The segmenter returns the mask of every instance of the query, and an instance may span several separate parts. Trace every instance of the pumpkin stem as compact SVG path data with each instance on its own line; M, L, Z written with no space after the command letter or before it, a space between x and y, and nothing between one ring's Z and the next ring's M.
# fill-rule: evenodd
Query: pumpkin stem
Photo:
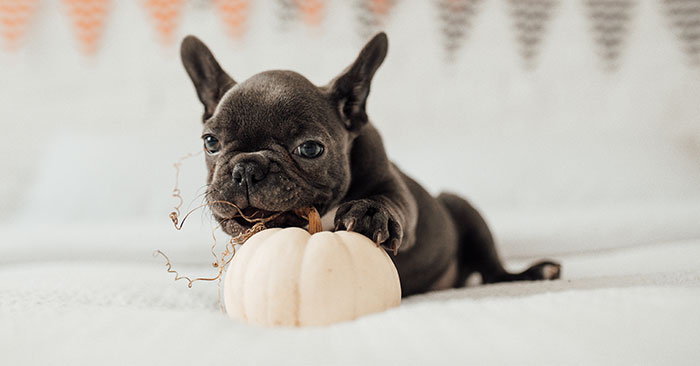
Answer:
M309 233L313 235L314 234L323 231L321 219L320 215L315 207L311 206L311 207L296 209L294 212L301 217L308 220L308 229Z
M308 229L310 234L314 234L319 232L323 230L322 225L321 219L320 215L315 207L312 206L309 210L307 215L308 215L309 228Z

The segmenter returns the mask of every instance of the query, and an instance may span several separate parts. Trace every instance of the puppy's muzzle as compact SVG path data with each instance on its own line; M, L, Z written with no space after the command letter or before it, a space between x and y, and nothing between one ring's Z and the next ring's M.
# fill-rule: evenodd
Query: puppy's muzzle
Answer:
M232 178L235 184L242 186L246 185L248 189L252 188L257 183L261 181L266 177L269 170L269 164L262 159L258 159L251 157L238 162L234 166L232 173Z

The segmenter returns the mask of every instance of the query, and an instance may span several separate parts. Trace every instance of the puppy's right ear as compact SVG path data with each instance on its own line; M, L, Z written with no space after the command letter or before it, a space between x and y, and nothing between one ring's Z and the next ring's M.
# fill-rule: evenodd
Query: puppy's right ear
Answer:
M204 107L203 122L212 116L218 103L226 91L236 84L234 80L222 69L207 46L196 37L189 35L182 40L181 49L181 57L183 64L193 83L196 89L198 96Z
M332 101L337 107L339 115L349 130L357 130L368 122L368 117L366 111L366 102L370 89L370 85L374 75L386 56L388 48L388 40L387 36L384 32L380 32L371 39L364 47L355 61L350 66L331 82L329 88Z

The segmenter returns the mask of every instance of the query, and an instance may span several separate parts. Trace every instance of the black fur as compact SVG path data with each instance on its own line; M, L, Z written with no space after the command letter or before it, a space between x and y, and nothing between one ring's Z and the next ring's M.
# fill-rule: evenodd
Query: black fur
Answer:
M556 279L560 273L559 264L544 261L517 275L503 270L487 225L476 210L465 200L453 194L443 194L435 198L390 162L385 152L381 138L365 112L372 78L386 56L389 41L384 33L379 33L363 48L355 62L327 85L318 88L299 74L289 71L266 71L238 84L223 71L207 47L195 37L189 36L183 41L181 51L182 60L204 106L204 135L215 136L220 143L220 152L207 155L208 179L207 199L230 201L248 212L285 213L269 224L273 226L304 225L302 221L290 211L314 205L322 215L337 207L334 221L336 230L343 229L359 232L390 251L399 273L404 296L447 287L461 287L470 273L479 272L485 283L521 280ZM233 209L226 205L213 205L212 212L227 233L234 235L251 225L241 219L231 219ZM307 141L318 141L325 149L319 157L310 159L295 153L298 146ZM453 274L448 269L456 263L457 272Z

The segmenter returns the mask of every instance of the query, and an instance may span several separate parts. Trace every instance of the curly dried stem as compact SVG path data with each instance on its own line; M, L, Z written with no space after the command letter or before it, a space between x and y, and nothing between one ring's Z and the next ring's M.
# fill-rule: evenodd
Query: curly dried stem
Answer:
M217 204L229 205L235 209L237 213L227 219L241 218L253 224L252 227L232 238L221 253L216 254L216 247L217 243L215 232L220 226L215 227L212 233L213 243L210 250L214 258L213 267L218 269L217 275L213 277L199 277L193 279L187 276L183 276L173 269L169 257L159 249L153 253L154 257L160 255L164 257L166 261L167 272L175 275L174 281L186 280L190 289L196 281L219 281L219 286L224 271L235 255L235 244L242 245L255 234L266 229L266 223L278 217L282 212L265 217L255 217L259 210L250 215L245 215L241 209L232 202L217 200L200 205L190 210L180 219L182 206L184 202L179 185L179 178L180 168L184 160L199 155L201 151L185 155L173 164L176 170L175 185L171 195L178 200L169 216L176 230L181 230L188 217L194 212L202 208ZM296 210L293 212L309 222L309 233L314 234L323 230L320 216L315 206ZM219 306L223 309L221 301L221 291L219 291Z
M219 269L218 273L215 277L209 278L201 277L193 279L187 276L182 276L176 271L172 269L172 265L168 256L160 250L156 250L153 254L154 257L158 255L163 256L166 260L165 266L167 267L167 273L173 273L175 276L174 280L177 281L183 279L188 282L188 288L191 288L194 282L201 281L213 281L218 280L221 276L223 272L225 265L229 263L232 259L235 252L235 247L232 246L230 251L227 244L227 249L221 254L223 259L224 258L229 255L232 255L228 259L224 261L223 265L219 265Z

